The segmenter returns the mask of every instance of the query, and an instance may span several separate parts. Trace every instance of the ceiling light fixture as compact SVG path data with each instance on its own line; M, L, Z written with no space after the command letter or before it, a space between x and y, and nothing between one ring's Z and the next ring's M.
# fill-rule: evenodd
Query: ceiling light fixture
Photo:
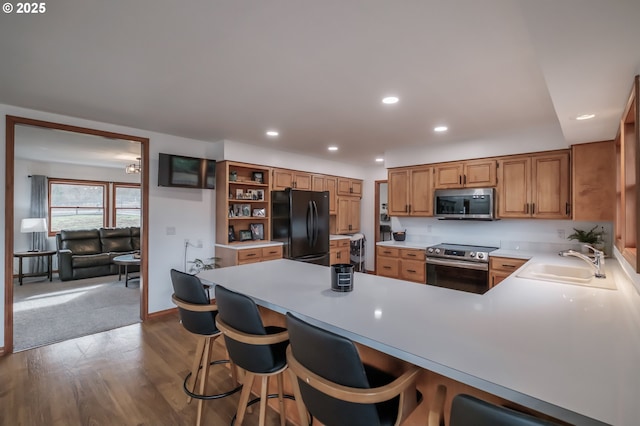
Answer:
M583 114L576 117L576 120L586 120L591 119L595 117L595 114Z
M395 96L387 96L389 97L385 97L382 99L382 103L387 104L394 104L398 102L399 100L399 98Z
M338 147L336 146L329 146L328 149L330 151L337 151L338 149Z
M137 174L141 173L141 157L137 157L137 163L133 163L126 166L125 169L126 174Z
M436 132L444 132L448 130L448 127L446 126L437 126L432 129Z
M279 132L274 130L268 130L267 132L266 130L266 135L270 137L275 137L279 135Z
M383 162L384 160L384 158L380 157L379 157L374 160L377 162Z

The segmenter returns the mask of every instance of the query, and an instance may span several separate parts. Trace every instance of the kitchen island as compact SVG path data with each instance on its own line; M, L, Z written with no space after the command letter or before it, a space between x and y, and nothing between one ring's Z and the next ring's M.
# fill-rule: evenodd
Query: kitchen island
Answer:
M282 314L290 311L319 326L345 336L359 343L472 387L569 423L583 425L635 425L640 417L640 405L636 402L640 392L640 298L615 260L608 261L607 272L615 277L617 290L610 290L519 278L517 272L484 295L479 295L360 273L355 273L353 293L335 293L330 290L330 268L286 260L275 261L204 271L199 275L202 279L251 296L259 305ZM581 260L539 255L534 259L548 262L582 262Z

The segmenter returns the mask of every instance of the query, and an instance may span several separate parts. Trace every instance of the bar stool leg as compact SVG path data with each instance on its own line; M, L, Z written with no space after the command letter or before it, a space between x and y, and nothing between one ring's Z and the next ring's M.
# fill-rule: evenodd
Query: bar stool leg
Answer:
M200 381L200 387L199 394L204 395L206 391L206 385L209 369L210 360L211 356L211 339L206 339L203 354L204 354L203 358ZM204 404L205 400L199 398L198 403L196 423L196 426L200 426L202 420Z
M243 386L238 405L236 420L236 425L242 425L242 424L249 399L255 376L255 374L249 371L245 371L245 377L243 382Z
M283 379L283 372L282 372L277 375L278 397L279 401L280 417L280 424L281 426L285 426L286 421L286 417L284 413L284 402Z
M268 382L269 376L261 376L261 384L260 405L259 422L259 426L264 426L266 417L266 408L268 400L267 398L268 394L267 389L268 391Z
M306 408L302 400L302 398L297 377L292 370L288 370L290 375L290 381L292 385L295 401L298 412L299 420L301 425L305 426L309 424L309 420Z
M197 347L195 353L191 371L191 375L188 382L187 387L188 390L193 393L195 390L197 383L197 379L199 375L199 371L204 353L205 341L209 338L204 337L198 339ZM191 402L192 399L189 395L187 398L187 403Z

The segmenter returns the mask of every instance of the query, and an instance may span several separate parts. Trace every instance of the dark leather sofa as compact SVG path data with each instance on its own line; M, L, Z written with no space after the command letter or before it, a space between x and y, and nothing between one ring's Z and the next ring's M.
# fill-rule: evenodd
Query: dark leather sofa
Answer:
M139 252L140 248L140 227L127 227L125 228L106 228L83 230L62 230L56 236L59 278L63 281L108 275L117 274L119 266L112 262L113 258L121 255ZM136 272L140 268L136 266L129 266L129 272Z

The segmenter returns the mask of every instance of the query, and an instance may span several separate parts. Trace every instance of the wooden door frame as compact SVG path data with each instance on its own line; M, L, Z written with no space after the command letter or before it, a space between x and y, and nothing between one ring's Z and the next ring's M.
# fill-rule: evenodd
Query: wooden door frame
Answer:
M380 240L380 185L386 183L388 184L388 180L375 180L375 199L374 214L375 214L374 225L374 273L377 274L377 261L376 250L377 244Z
M149 139L141 137L63 124L21 117L6 115L5 175L5 273L4 280L5 290L4 313L4 347L0 348L0 355L8 354L13 352L13 279L14 225L14 193L15 125L26 125L104 137L111 139L121 139L141 143L142 168L140 185L142 190L141 235L141 253L148 253L149 175ZM148 256L142 256L141 262L140 299L140 318L144 321L148 316Z

